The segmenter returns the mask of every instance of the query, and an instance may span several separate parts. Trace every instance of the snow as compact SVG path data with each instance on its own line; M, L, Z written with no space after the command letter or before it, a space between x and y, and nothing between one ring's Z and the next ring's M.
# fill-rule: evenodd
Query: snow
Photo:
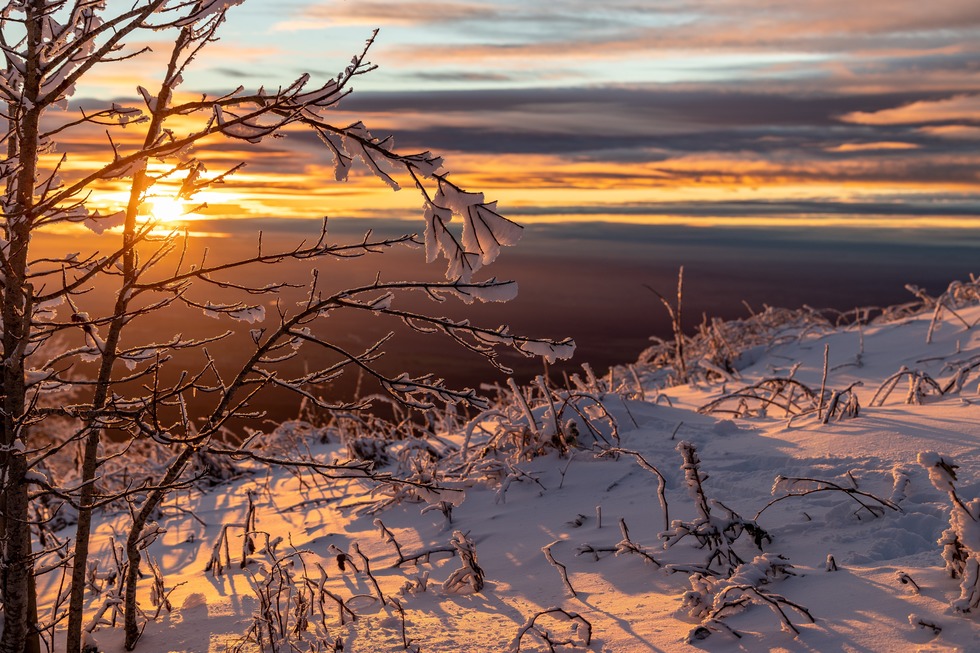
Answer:
M219 319L223 315L227 316L237 321L252 323L259 323L264 321L266 316L265 306L259 305L247 306L239 304L219 304L208 301L203 307L202 312L204 316L214 319Z
M544 401L541 380L469 422L431 421L448 425L425 440L373 439L380 470L446 491L412 485L379 486L363 480L339 480L240 463L236 478L208 490L181 490L148 528L139 603L150 621L136 650L148 653L260 650L241 642L265 606L256 593L274 597L271 609L292 628L301 590L316 598L306 630L321 638L296 650L361 652L415 650L446 653L555 650L624 653L656 651L980 651L976 585L980 566L980 421L979 370L960 372L980 355L980 304L957 305L957 318L934 323L935 307L855 328L786 322L735 342L736 324L717 331L730 347L745 351L736 364L695 365L703 350L690 346L692 382L676 385L663 382L673 371L645 359L599 378L589 370ZM775 394L738 403L717 401L742 388L775 389L763 381L790 377L812 389L821 388L827 351L826 397L852 387L858 415L780 401ZM310 449L323 462L347 458L351 443L336 429L290 423L261 438L290 451ZM123 651L121 630L112 627L113 586L94 579L88 619L101 652ZM125 538L128 513L102 515L94 542L100 573L113 569L110 540ZM947 394L877 390L903 366L918 374L901 381L960 379ZM156 607L150 559L159 564L170 609ZM38 578L45 606L59 591L57 572ZM204 572L215 549L225 570L219 575ZM657 495L662 474L668 515ZM711 402L729 412L698 412ZM228 547L214 549L226 530Z

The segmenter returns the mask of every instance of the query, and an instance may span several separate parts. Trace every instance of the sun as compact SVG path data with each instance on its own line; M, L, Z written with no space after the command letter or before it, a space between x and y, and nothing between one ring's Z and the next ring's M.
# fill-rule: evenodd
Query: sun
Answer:
M163 223L180 221L185 219L191 210L183 202L169 197L155 197L144 202L147 214L150 217L155 221Z

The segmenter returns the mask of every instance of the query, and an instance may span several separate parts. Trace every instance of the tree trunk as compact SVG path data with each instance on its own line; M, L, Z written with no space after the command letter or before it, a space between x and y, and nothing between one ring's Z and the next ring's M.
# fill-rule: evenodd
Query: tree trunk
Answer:
M26 24L28 49L24 73L23 101L13 106L8 121L16 126L16 133L8 145L8 152L20 158L20 167L15 180L7 189L7 195L14 200L13 210L6 217L7 254L4 263L3 305L2 422L0 469L3 475L0 502L4 510L2 529L2 554L0 580L3 592L4 629L0 639L0 653L34 653L40 650L37 618L28 488L25 481L28 470L28 427L21 421L26 408L25 353L32 334L33 289L28 282L28 253L34 217L34 195L40 139L40 107L36 104L40 93L40 79L38 47L42 41L38 18L43 10L42 0L34 0L28 7Z
M4 509L6 520L6 537L4 543L4 563L6 567L3 579L4 619L4 628L0 644L0 650L4 653L34 653L40 650L39 638L36 627L37 619L32 557L30 523L21 517L28 515L28 493L26 484L15 479L23 479L27 462L23 454L18 453L8 457L7 471L11 480L4 494Z

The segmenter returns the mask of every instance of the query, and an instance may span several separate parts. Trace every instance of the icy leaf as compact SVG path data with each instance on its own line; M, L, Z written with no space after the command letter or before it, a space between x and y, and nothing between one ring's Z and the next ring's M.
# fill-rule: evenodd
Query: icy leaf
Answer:
M264 321L266 314L264 306L259 305L253 306L243 306L239 304L216 304L209 301L203 307L203 312L205 316L215 319L219 319L222 314L236 320L252 323Z
M386 142L387 147L380 147L380 143L369 133L362 123L358 122L347 128L344 140L347 151L359 157L369 168L372 172L394 190L400 190L400 186L391 175L394 170L390 160L384 154L392 145L390 139ZM366 147L366 143L376 144L378 149Z
M481 262L486 265L494 261L499 254L500 246L506 246L515 245L523 234L523 228L519 225L495 212L496 202L486 204L476 204L469 207L464 216L465 221L462 242L464 248L468 251L480 252L481 256Z
M471 303L475 298L481 302L505 302L513 300L518 294L518 284L513 281L498 282L494 277L487 281L476 284L458 284L455 289L457 294L465 303Z
M341 136L329 132L319 131L317 133L319 137L331 150L334 156L335 172L335 179L338 181L347 181L352 163L352 158L345 145L344 140Z
M435 261L441 251L445 251L443 246L442 233L447 231L446 224L452 220L452 211L435 205L427 201L424 207L423 217L426 222L424 237L426 257L426 262L431 263ZM452 248L456 248L454 240ZM450 252L446 252L447 258Z
M557 360L568 360L573 356L576 346L573 340L567 339L560 342L556 342L539 340L527 340L519 343L518 348L523 351L531 354L545 358L549 363L553 363Z
M156 112L156 98L142 85L137 86L137 90L143 98L146 105L151 112Z
M246 307L228 312L228 316L236 320L250 323L261 322L265 320L266 314L264 306L258 305L256 306Z

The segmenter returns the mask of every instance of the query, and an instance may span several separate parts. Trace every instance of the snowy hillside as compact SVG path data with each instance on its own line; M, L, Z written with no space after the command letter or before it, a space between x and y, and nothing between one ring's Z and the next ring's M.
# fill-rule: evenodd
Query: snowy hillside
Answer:
M672 385L680 370L670 343L650 349L639 362L598 379L590 373L529 388L499 388L497 406L471 422L446 414L401 440L372 423L288 424L258 439L330 460L358 453L410 485L331 479L311 471L265 470L242 462L238 480L206 490L185 489L167 503L158 521L161 532L147 549L141 605L149 621L136 650L149 653L240 651L422 651L436 653L563 651L917 651L980 650L978 564L980 552L980 468L980 310L975 283L946 293L938 310L927 302L838 328L809 311L766 311L741 322L706 325L684 351L688 384ZM100 567L91 576L92 640L103 651L122 651L122 631L112 627L115 565L108 540L129 517L111 514L100 524ZM48 610L61 582L54 572L40 578Z

